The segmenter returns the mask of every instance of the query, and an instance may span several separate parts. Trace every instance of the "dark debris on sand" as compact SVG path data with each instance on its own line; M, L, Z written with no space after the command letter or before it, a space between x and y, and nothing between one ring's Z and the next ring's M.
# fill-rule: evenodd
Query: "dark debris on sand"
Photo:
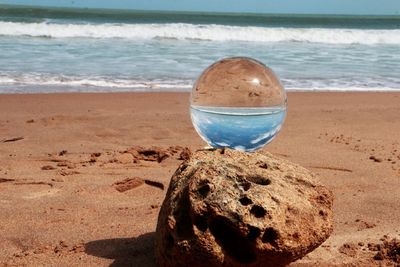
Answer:
M154 146L146 148L141 146L135 146L130 148L122 153L128 153L133 156L135 163L141 160L146 161L155 161L160 163L170 157L177 155L177 159L181 160L185 160L189 159L192 153L190 149L186 147L176 146L171 146L166 149L160 147Z
M21 136L20 137L16 137L2 140L3 143L13 142L17 141L22 140L25 138Z
M121 181L118 181L113 184L113 185L117 191L121 192L121 193L132 189L137 187L143 184L145 182L140 178L135 177L133 178L128 178Z
M368 246L369 250L378 252L373 256L374 260L381 261L388 261L393 262L397 264L400 264L400 240L395 238L391 239L387 238L389 237L384 237L382 243L378 244L371 244L373 243L368 244Z

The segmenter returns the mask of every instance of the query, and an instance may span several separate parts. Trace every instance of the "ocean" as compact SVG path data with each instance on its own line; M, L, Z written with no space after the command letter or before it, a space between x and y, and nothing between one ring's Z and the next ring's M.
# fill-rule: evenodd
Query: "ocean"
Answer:
M205 68L218 59L233 56L245 56L258 59L274 70L287 90L316 91L400 91L400 17L274 15L186 13L107 10L32 8L19 8L0 5L0 93L77 92L190 91L193 83Z

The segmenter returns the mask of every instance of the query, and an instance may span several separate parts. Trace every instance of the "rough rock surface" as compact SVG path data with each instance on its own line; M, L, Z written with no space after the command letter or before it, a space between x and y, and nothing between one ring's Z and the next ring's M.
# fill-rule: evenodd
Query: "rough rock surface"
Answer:
M173 176L159 215L156 236L156 255L159 266L168 267L192 266L196 267L231 266L283 266L302 257L317 247L328 238L332 231L332 193L316 181L314 174L299 166L265 152L247 153L227 149L210 151L199 151L193 154L189 160L181 164Z

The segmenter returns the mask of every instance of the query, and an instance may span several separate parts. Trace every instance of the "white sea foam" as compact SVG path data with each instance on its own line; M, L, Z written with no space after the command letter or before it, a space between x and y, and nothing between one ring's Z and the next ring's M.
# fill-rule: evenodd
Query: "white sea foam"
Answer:
M49 75L30 73L31 74L15 75L8 75L0 74L0 92L12 92L13 88L31 86L38 87L43 86L43 88L38 90L41 92L47 91L48 87L52 87L51 91L58 91L57 88L59 88L63 91L83 91L92 92L97 91L101 92L112 91L188 91L191 87L191 83L186 80L154 80L128 79L105 77L97 76L85 77L58 75ZM71 87L68 90L64 87ZM34 92L39 92L36 88Z
M15 73L0 72L0 93L14 93L23 92L25 93L52 92L145 92L164 91L177 92L188 92L192 89L193 80L164 79L155 79L149 80L124 77L98 76L72 76L52 74L32 73L17 74ZM329 80L320 80L316 81L312 80L307 81L292 79L283 79L282 81L285 87L288 91L400 91L399 82L391 84L383 84L379 85L367 82L364 86L359 85L354 81L343 81L334 83Z
M199 25L179 23L161 24L59 24L45 22L37 23L3 22L0 22L0 35L13 36L24 36L58 38L112 38L135 39L173 39L186 40L237 41L272 42L303 42L337 44L400 44L400 29L387 30L367 29L339 29L317 28L279 28L243 26L209 25Z

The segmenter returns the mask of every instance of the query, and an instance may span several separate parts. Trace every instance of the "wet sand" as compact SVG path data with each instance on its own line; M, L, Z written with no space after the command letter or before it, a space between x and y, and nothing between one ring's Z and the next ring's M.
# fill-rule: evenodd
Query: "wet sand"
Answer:
M191 125L188 107L188 93L136 93L80 94L0 95L0 266L155 266L152 246L158 212L171 176L185 156L186 147L193 151L205 145ZM320 175L322 182L335 193L334 209L335 229L331 237L319 248L291 266L368 266L390 265L394 262L373 259L381 238L400 238L400 93L288 93L289 110L283 129L276 139L265 149L279 156L302 165Z

